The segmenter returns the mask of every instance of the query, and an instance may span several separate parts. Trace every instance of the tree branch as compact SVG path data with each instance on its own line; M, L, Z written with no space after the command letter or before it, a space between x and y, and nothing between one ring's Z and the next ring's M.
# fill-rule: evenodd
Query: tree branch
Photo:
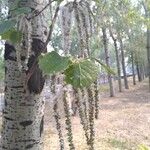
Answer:
M45 48L44 48L45 50L48 44L50 40L51 41L52 32L54 27L54 25L56 21L57 16L59 11L59 6L57 6L54 16L52 20L52 22L49 28L50 29L49 32L48 37L45 44Z
M51 3L53 3L55 0L52 1L49 1L49 3L41 10L39 12L35 13L36 12L36 10L35 11L33 11L33 15L31 17L27 18L29 20L32 19L38 16L50 5L51 5ZM35 14L34 13L35 13Z
M45 43L44 47L42 51L46 51L44 50L46 49L48 44L51 39L52 33L54 27L54 23L55 24L59 9L59 6L57 6L54 16L52 20L52 22L49 28L50 29L49 32L48 37ZM35 67L38 63L37 59L38 61L38 56L39 56L38 54L34 61L31 68L29 70L27 74L26 81L26 86L28 82L35 70Z

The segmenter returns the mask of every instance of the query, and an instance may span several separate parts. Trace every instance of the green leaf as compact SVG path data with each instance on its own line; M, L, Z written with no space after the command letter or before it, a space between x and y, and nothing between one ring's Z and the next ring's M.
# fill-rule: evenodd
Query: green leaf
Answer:
M41 55L39 58L39 65L41 69L42 69L45 74L54 74L65 70L69 65L70 61L69 57L64 57L60 56L57 52L53 51L44 55Z
M98 74L98 68L92 61L88 59L83 59L85 60L79 60L71 64L65 71L65 75L66 75L65 79L66 83L71 84L76 88L81 88L90 86L97 78Z
M19 31L15 31L17 30L13 29L11 30L10 30L6 32L3 34L2 35L2 39L6 40L10 40L13 44L21 42L22 37L22 33Z
M54 0L59 3L63 2L63 0Z
M13 28L16 24L16 20L9 20L1 22L0 27L0 35L1 35Z
M10 7L10 11L14 10L14 9L18 8L18 7L20 0L15 0Z
M94 2L99 3L99 0L93 0Z
M108 66L103 63L99 60L95 58L91 58L100 64L107 72L107 73L115 75L117 74Z

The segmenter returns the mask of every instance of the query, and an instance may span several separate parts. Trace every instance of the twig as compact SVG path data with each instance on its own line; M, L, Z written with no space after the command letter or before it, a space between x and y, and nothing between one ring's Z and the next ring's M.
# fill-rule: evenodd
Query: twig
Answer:
M59 11L59 6L57 6L54 16L52 20L52 22L49 28L50 29L49 32L47 40L46 40L44 49L46 49L46 48L48 44L51 39L52 33L54 26L54 25L56 21L57 16Z
M32 16L28 18L28 20L32 19L40 15L49 5L55 1L55 0L51 1L49 1L49 2L43 9L36 13ZM37 11L36 10L34 11L33 12L33 13Z

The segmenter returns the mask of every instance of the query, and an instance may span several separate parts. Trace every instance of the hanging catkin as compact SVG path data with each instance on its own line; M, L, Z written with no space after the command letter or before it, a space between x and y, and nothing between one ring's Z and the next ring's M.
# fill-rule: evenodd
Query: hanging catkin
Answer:
M61 13L60 17L61 31L62 32L63 46L62 44L63 50L65 55L69 54L71 46L71 34L70 36L72 21L72 3L68 3L67 5L63 6L60 10L60 15Z
M58 110L58 99L57 97L54 101L53 109L54 111L54 116L56 124L56 128L58 133L60 148L60 150L64 150L64 140L62 132L62 129L60 121L61 118ZM53 95L56 94L56 77L54 74L51 78L51 91Z
M94 150L94 140L95 136L94 125L94 108L95 108L93 95L92 86L91 87L87 89L88 93L88 97L89 109L89 128L90 132L89 145L89 150Z
M86 141L88 145L89 142L89 133L88 120L85 118L87 117L84 112L84 107L82 99L83 97L82 96L81 89L77 89L76 92L76 96L78 103L77 104L79 113L80 121L83 127L83 129L85 133Z
M98 89L98 85L96 80L94 83L94 92L95 106L95 119L98 119L99 111L99 96L98 91L99 93Z
M67 96L66 91L67 93L66 89L64 90L63 101L65 115L66 121L65 119L67 133L68 139L67 137L68 141L70 150L75 150L75 147L73 141L72 127L71 122L70 115L71 117L69 110L69 108L68 103L66 98Z
M53 107L54 112L54 116L56 123L56 127L58 134L60 146L60 150L64 150L64 140L63 136L62 131L60 120L60 115L58 111L58 101L56 98L55 103Z

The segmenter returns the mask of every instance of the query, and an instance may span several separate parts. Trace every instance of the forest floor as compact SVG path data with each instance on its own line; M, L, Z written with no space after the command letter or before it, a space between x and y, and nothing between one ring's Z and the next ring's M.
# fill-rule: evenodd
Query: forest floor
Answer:
M150 93L148 93L148 85L146 80L140 83L135 86L131 85L129 90L125 90L121 93L117 92L115 97L111 98L107 95L110 95L106 91L101 93L100 106L99 119L95 121L95 150L139 150L139 146L143 144L149 146L150 146ZM50 107L47 103L45 113L46 113L45 120L44 150L59 150L59 142L56 129L55 128L55 123L52 119L52 112ZM86 150L86 144L84 134L82 130L82 126L80 124L80 120L78 116L72 118L72 124L74 143L77 150ZM65 141L67 141L67 136L66 132L64 132ZM65 150L68 150L67 142L65 144ZM65 128L64 123L64 119L62 119L63 128Z
M150 93L148 93L148 81L146 80L134 86L130 84L130 90L125 90L121 93L117 92L115 97L111 98L109 96L108 89L108 85L101 86L100 110L99 115L99 119L95 121L95 150L144 150L137 148L142 144L146 145L150 147ZM45 111L44 146L44 150L59 150L59 142L55 126L55 122L53 118L53 112L51 103L47 102ZM87 150L86 145L85 136L84 138L84 133L80 124L80 120L78 116L70 118L72 119L73 138L76 150ZM61 114L62 118L62 122L63 132L65 140L65 150L68 150L67 135L65 129L65 121L64 117L63 110L60 109ZM0 123L1 125L1 120Z

